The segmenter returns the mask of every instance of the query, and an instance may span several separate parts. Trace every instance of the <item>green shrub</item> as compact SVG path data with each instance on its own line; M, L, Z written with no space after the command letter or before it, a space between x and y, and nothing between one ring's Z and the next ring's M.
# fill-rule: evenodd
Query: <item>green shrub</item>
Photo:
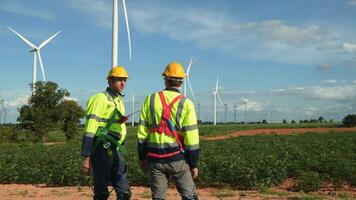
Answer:
M352 126L356 126L356 114L350 114L346 116L345 116L342 121L343 125L346 126L350 127Z
M305 191L309 191L310 186L304 186L309 184L313 185L314 181L308 182L309 179L313 180L317 179L331 182L347 183L355 185L356 159L354 152L356 145L356 133L311 133L296 135L266 135L238 137L220 141L200 141L201 152L199 164L200 175L196 181L199 187L224 186L251 189L256 189L260 187L268 187L280 184L284 180L289 177L300 177L299 186ZM71 143L49 145L37 144L0 144L0 183L46 184L55 186L66 185L89 185L89 178L81 173L82 157L80 156L81 142L78 138L78 141ZM127 150L125 157L129 167L129 177L130 185L143 186L149 186L149 177L138 168L137 143L135 136L136 128L129 128L125 145ZM317 173L317 178L306 174L302 171Z
M297 177L297 181L294 189L297 191L301 191L308 192L317 191L320 187L321 179L320 181L319 174L315 172L303 172Z

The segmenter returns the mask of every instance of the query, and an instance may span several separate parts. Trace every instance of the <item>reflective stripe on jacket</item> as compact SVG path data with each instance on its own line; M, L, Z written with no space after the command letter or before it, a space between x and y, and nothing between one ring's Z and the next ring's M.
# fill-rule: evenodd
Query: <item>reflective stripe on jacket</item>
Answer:
M82 155L85 156L90 156L90 149L92 145L93 139L99 127L105 127L115 109L116 105L118 110L122 115L125 115L125 110L122 98L120 95L113 96L115 95L110 94L110 88L105 91L95 95L90 98L87 104L86 114L85 133L83 138ZM126 127L125 123L120 124L118 120L120 116L116 115L114 123L110 126L109 131L111 133L120 136L120 144L125 140L126 132Z
M156 127L161 123L162 107L158 92L146 97L141 109L141 113L137 136L138 138L138 146L139 159L143 160L147 159L147 154L149 152L160 154L171 153L177 151L179 147L175 137L169 136L165 134L161 134L156 132L150 132L150 128ZM171 113L171 120L177 131L179 136L182 137L182 144L184 148L184 154L179 154L170 158L160 159L148 158L150 160L157 162L178 161L176 160L186 159L189 165L193 168L197 166L199 154L199 135L194 105L188 98L184 98L173 105ZM167 104L168 104L176 97L180 95L179 91L175 89L167 89L163 91Z

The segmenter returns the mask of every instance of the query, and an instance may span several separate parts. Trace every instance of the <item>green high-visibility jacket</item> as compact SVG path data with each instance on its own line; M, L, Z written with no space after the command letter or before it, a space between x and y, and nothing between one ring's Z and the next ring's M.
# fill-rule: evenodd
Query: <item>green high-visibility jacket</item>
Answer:
M85 133L83 140L82 151L83 156L90 156L90 150L92 145L93 139L99 127L106 127L109 120L114 112L116 107L120 113L116 115L114 121L109 128L109 132L116 135L120 137L119 143L122 144L125 139L126 135L126 127L125 123L119 124L119 118L123 115L125 115L125 109L121 94L115 94L108 88L106 91L98 93L90 98L87 104L86 114Z
M179 146L175 137L151 131L150 128L156 127L160 124L162 115L162 104L158 93L154 93L146 97L142 106L137 136L138 140L138 151L140 160L145 160L147 159L156 162L166 162L186 159L191 168L197 167L197 165L199 154L199 134L195 110L193 102L187 98L183 98L173 105L170 115L173 124L178 132L178 134L182 139L182 144L184 149L184 153L164 159L147 158L147 153L149 152L157 154L164 154L173 152L178 150ZM163 91L167 104L168 104L176 97L180 94L178 90L173 88L168 88Z

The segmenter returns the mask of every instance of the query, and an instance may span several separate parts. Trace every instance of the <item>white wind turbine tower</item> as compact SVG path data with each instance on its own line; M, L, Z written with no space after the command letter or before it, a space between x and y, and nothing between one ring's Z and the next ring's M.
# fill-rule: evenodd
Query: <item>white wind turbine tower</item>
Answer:
M6 121L4 120L5 118L5 108L4 101L5 101L1 96L0 99L1 97L0 102L0 107L1 105L0 114L0 124L3 124L3 121Z
M215 90L213 93L214 97L214 125L216 125L217 115L217 97L218 99L219 100L221 105L223 105L223 104L219 95L218 91L219 87L218 82L219 82L219 78L217 75L217 78Z
M135 124L135 94L132 94L132 114L133 112L132 121L132 126L136 125Z
M246 98L242 98L242 100L244 104L244 123L246 123L246 115L247 105L249 100Z
M113 7L112 26L112 67L114 67L118 65L118 29L119 25L118 18L118 0L113 0ZM128 37L129 55L130 61L131 59L131 42L129 25L128 20L125 0L122 0L123 11L124 13L126 25L127 33Z
M189 65L187 71L186 76L187 76L185 80L184 78L184 96L187 97L187 86L188 84L192 95L193 100L195 103L195 96L190 82L189 75L189 74L191 67L193 59L193 57L191 57Z
M37 70L37 56L40 64L43 80L44 81L46 81L44 68L40 52L41 48L42 48L47 44L55 37L61 32L59 31L55 34L46 40L41 43L38 47L36 46L24 37L10 27L7 27L8 29L14 33L26 43L32 48L29 52L33 52L34 57L33 72L33 78L32 85L34 88L34 85L37 80L36 74Z

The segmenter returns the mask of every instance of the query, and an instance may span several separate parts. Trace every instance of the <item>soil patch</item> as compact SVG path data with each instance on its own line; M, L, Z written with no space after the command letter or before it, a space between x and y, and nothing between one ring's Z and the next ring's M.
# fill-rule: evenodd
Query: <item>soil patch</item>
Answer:
M348 128L344 127L346 128L292 128L272 129L263 129L245 130L232 133L227 135L209 136L200 136L201 140L208 140L206 141L213 140L223 140L228 139L234 137L242 136L263 135L261 134L266 135L279 134L277 135L284 134L298 134L310 132L317 133L339 132L356 132L356 127L352 127Z
M309 199L313 197L317 199L328 199L332 200L337 199L352 199L356 198L356 189L346 187L336 190L329 187L323 188L320 191L306 194L305 193L291 192L284 189L290 185L291 180L286 180L286 182L280 186L263 192L255 191L245 191L234 189L225 189L210 188L198 189L199 199L206 200L236 200L241 199L246 200L261 199ZM0 196L2 200L73 200L92 200L92 190L88 187L47 187L44 185L34 185L12 184L7 184L5 185L0 185ZM151 200L150 189L145 187L131 187L132 193L133 193L132 200ZM166 199L169 200L180 200L179 194L177 192L175 188L168 188ZM113 191L109 199L115 200L115 195Z

